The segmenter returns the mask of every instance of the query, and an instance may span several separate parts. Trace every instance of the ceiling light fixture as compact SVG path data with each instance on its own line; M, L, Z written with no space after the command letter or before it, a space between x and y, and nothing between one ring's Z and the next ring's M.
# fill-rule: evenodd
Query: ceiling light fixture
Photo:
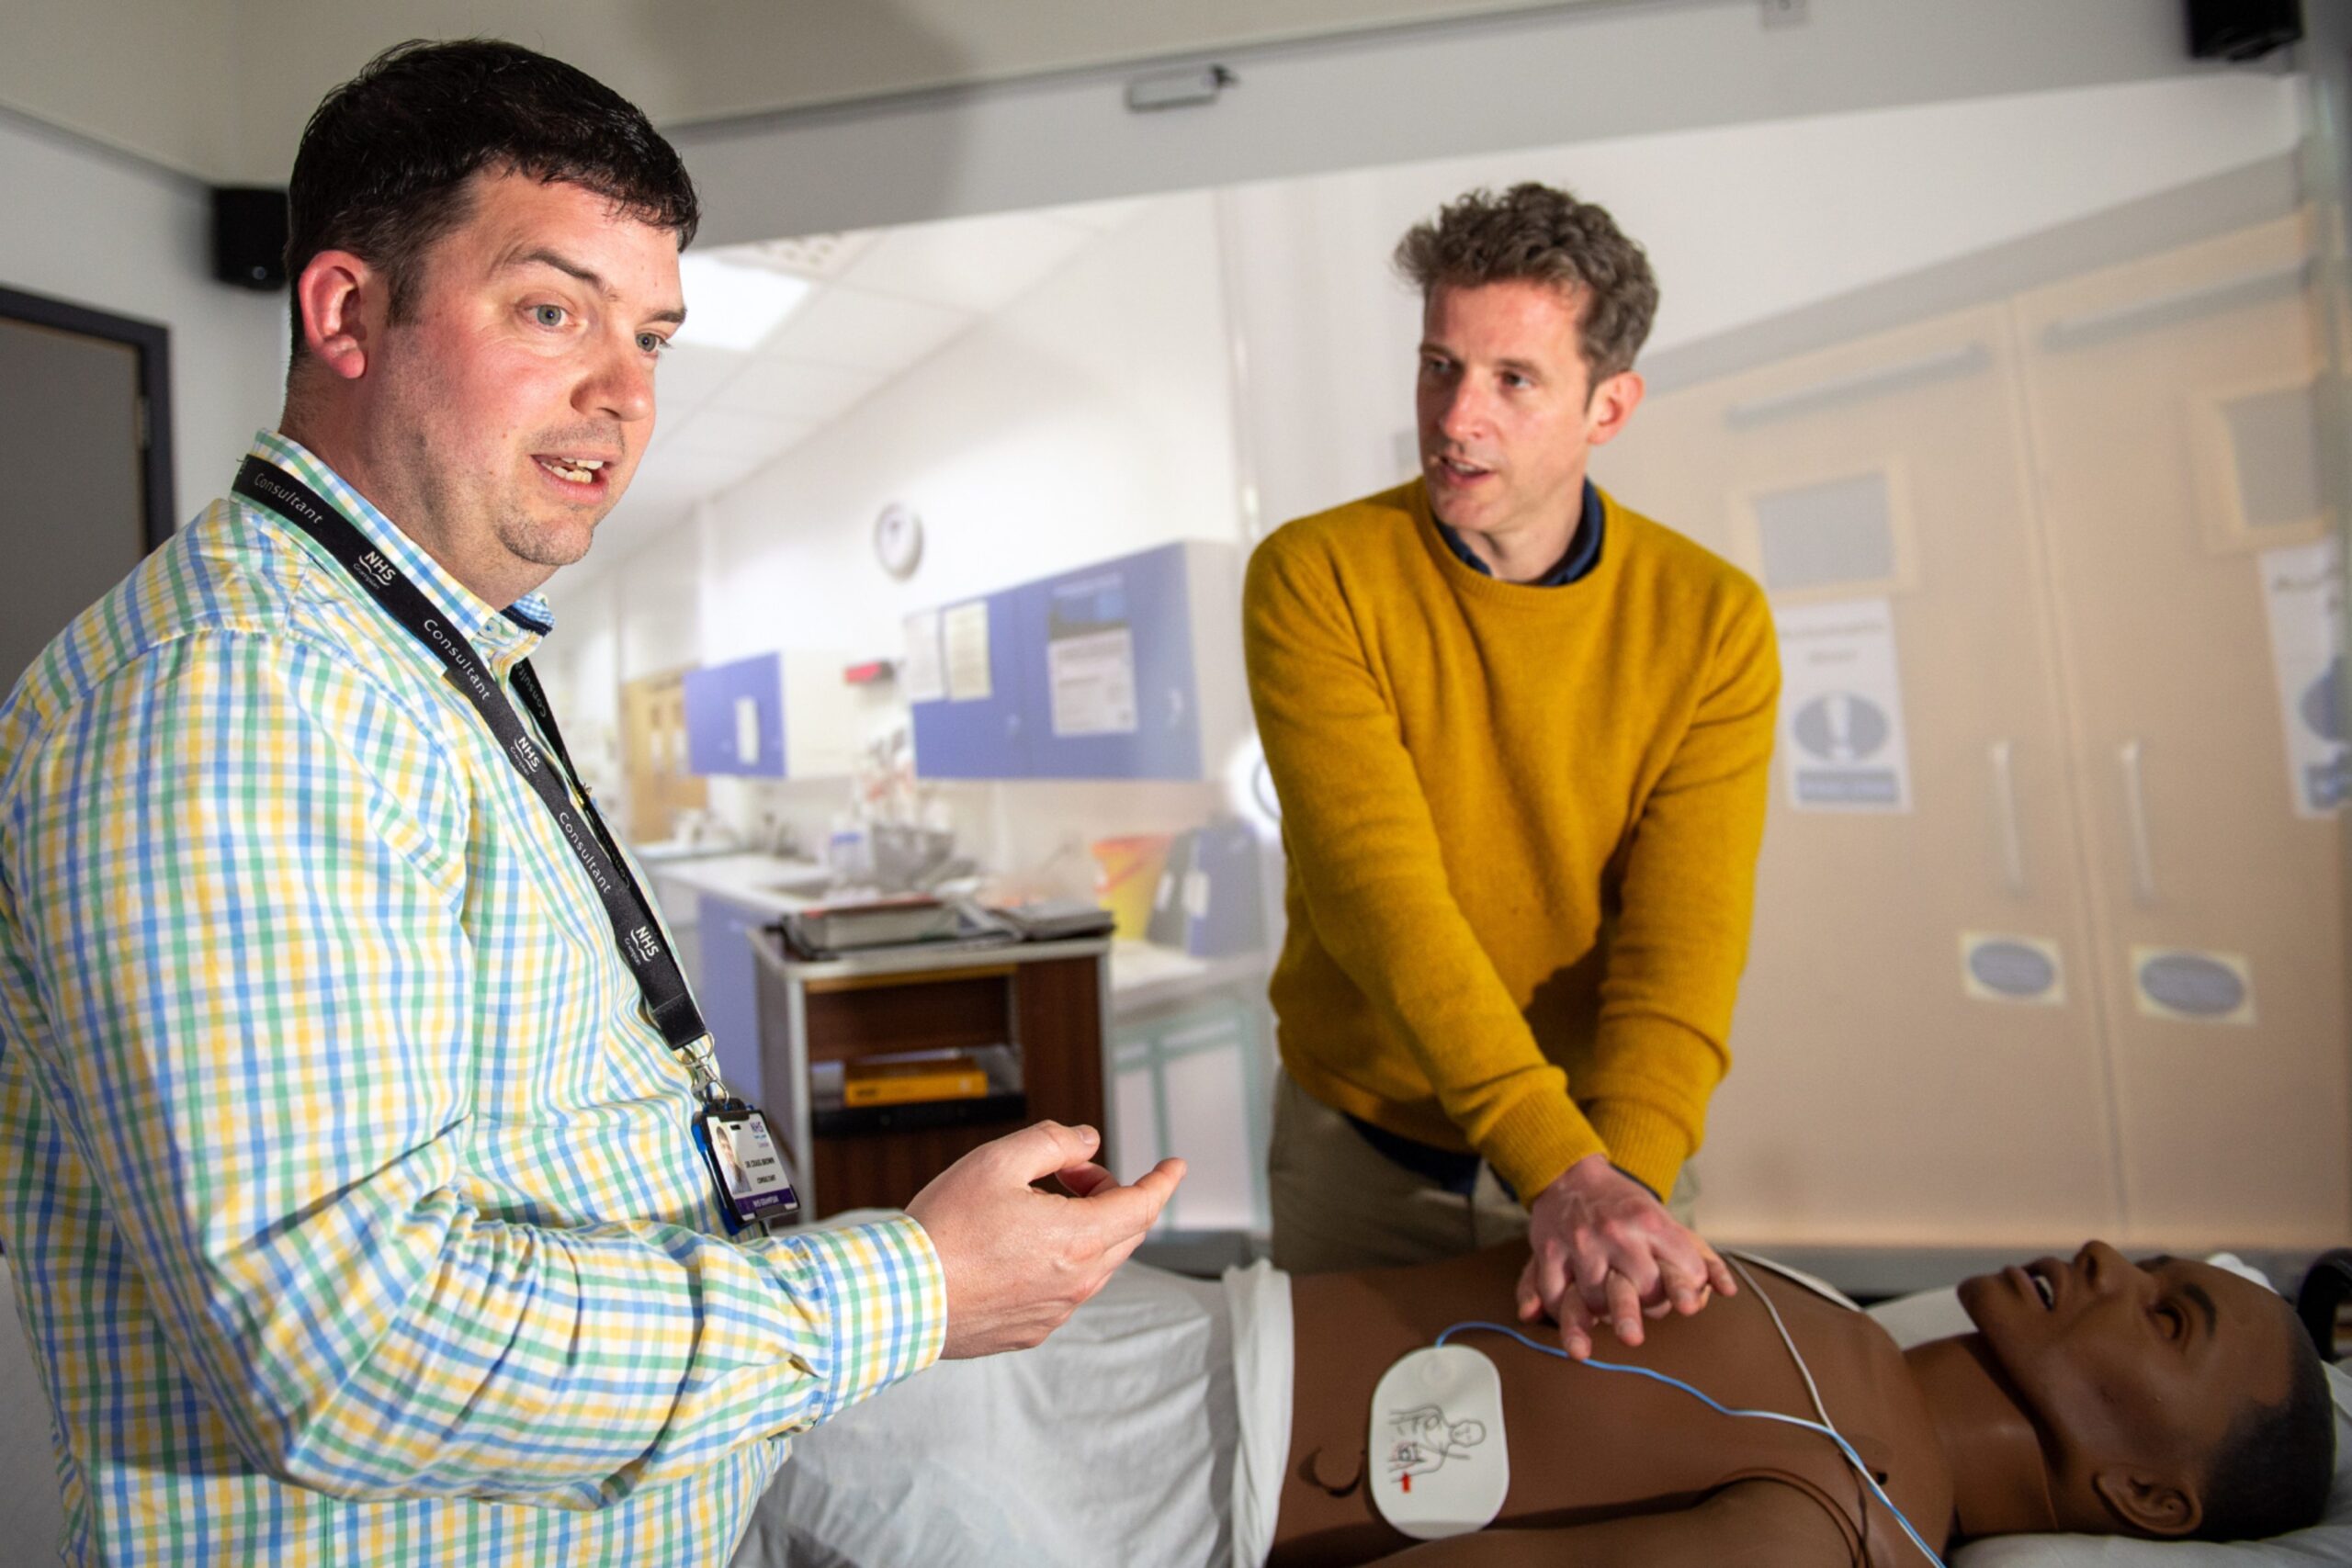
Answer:
M813 291L809 281L757 265L740 265L717 254L688 254L680 257L681 281L689 314L672 342L746 353L758 347Z

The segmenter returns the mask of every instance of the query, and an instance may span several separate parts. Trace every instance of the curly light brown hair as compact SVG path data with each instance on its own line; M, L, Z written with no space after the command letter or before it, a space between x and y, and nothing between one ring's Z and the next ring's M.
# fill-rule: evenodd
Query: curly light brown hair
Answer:
M1529 181L1498 195L1484 187L1469 191L1405 233L1394 254L1395 266L1427 297L1437 288L1474 288L1504 281L1533 281L1555 287L1580 304L1579 338L1582 355L1594 385L1631 367L1650 330L1659 299L1657 281L1644 249L1622 231L1607 209L1559 189Z

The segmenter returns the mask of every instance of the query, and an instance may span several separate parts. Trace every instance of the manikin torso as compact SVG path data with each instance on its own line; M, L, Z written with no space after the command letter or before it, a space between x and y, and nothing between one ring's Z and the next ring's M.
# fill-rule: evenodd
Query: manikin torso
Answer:
M1541 1355L1498 1334L1456 1336L1493 1359L1500 1372L1511 1484L1496 1527L1555 1527L1692 1506L1741 1479L1766 1478L1806 1495L1842 1526L1854 1562L1885 1565L1925 1562L1826 1438L1775 1423L1724 1417L1674 1388ZM1381 1456L1366 1454L1373 1391L1389 1364L1461 1320L1512 1321L1513 1291L1525 1249L1505 1247L1446 1270L1402 1269L1294 1280L1295 1406L1272 1568L1370 1562L1413 1544L1379 1516L1370 1494ZM1940 1549L1952 1510L1951 1481L1922 1397L1894 1341L1870 1319L1763 1269L1751 1267L1739 1296L1716 1299L1695 1316L1647 1323L1645 1345L1631 1348L1602 1334L1598 1358L1653 1369L1690 1382L1724 1404L1813 1417L1809 1394L1756 1292L1768 1292L1806 1361L1832 1419L1925 1539ZM1556 1329L1539 1324L1530 1337L1556 1344Z

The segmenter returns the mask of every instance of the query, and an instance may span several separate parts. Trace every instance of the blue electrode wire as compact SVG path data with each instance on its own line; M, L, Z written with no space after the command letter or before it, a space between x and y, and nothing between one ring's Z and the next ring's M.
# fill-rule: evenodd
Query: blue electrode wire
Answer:
M1815 1432L1831 1439L1878 1500L1889 1510L1908 1538L1936 1568L1946 1568L1942 1561L1913 1528L1850 1445L1826 1420L1816 1422L1774 1411L1727 1407L1690 1384L1651 1369L1590 1359L1578 1364L1599 1370L1637 1375L1681 1391L1726 1416L1769 1420ZM1476 1329L1500 1333L1534 1350L1559 1359L1574 1361L1565 1349L1541 1343L1512 1326L1487 1321L1468 1321L1451 1325L1438 1336L1435 1343L1442 1347L1455 1334ZM1783 1328L1781 1333L1810 1389L1813 1381Z

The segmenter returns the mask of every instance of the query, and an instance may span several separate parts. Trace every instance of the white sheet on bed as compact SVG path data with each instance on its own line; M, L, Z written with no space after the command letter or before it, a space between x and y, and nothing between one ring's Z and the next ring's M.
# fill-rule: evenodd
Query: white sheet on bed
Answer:
M1231 1562L1237 1438L1231 1324L1225 1286L1129 1265L1042 1347L1018 1354L943 1363L841 1414L795 1441L792 1455L759 1505L733 1562L737 1568L1090 1568ZM1286 1404L1287 1365L1279 1369Z

